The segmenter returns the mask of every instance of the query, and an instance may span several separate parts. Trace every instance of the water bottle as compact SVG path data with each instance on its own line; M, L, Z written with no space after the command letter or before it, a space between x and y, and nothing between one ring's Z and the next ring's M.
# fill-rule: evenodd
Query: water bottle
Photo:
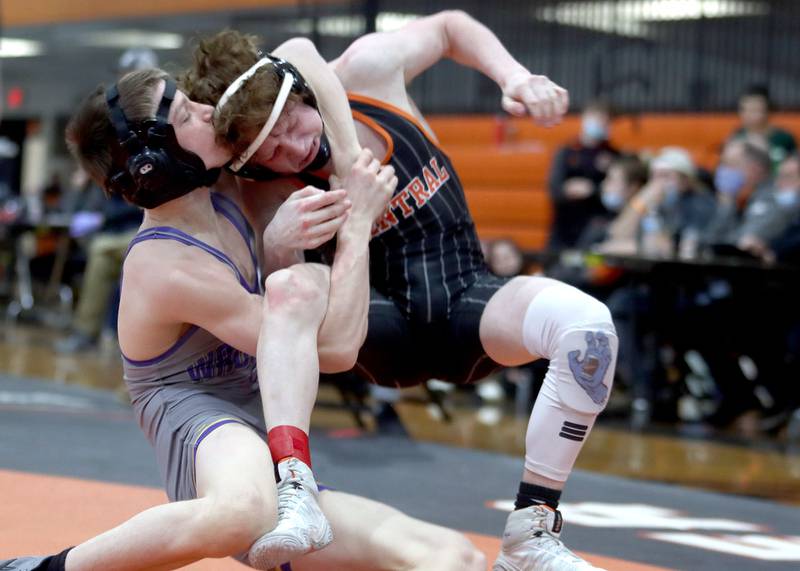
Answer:
M681 260L694 260L698 255L700 240L700 230L691 227L684 230L681 236L678 255Z
M660 216L655 212L651 210L641 221L641 231L639 249L640 255L652 258L667 258L672 256L673 252L673 245L670 237Z

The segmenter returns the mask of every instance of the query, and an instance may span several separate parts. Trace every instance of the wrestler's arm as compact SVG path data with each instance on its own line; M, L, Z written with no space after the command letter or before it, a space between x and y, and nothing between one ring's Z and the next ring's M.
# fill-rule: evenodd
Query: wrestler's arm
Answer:
M381 169L380 164L369 151L363 151L342 183L352 203L352 208L337 233L336 251L330 271L330 285L327 311L319 331L318 342L321 371L328 373L347 371L354 366L361 346L366 336L369 307L369 241L373 221L383 211L397 184L393 168L389 167ZM264 248L268 247L269 226L264 234ZM323 199L340 190L333 190L322 194L317 197Z
M355 126L345 91L335 74L310 40L302 38L295 38L285 42L273 50L273 54L295 65L310 86L315 95L332 151L334 174L342 178L346 176L357 159L361 148L357 138Z
M354 364L366 334L369 305L369 258L368 245L373 217L360 213L342 222L337 218L322 225L314 225L311 229L322 229L327 223L339 227L336 252L332 266L328 307L318 338L320 368L323 372L332 373L349 370ZM275 187L274 183L251 183L247 182L244 194L248 212L255 228L263 231L261 264L265 275L303 261L303 249L312 249L320 244L309 243L302 247L287 248L282 245L288 240L299 245L303 240L301 234L310 227L303 225L303 217L314 217L320 206L343 190L335 190L326 192L310 187L297 190L285 201L281 195L286 189ZM260 195L270 195L272 199L256 198ZM308 239L316 240L321 235L313 234ZM348 217L350 210L343 212L342 216ZM349 199L344 203L349 208Z
M170 261L167 269L157 273L157 279L153 279L154 269L151 261L142 259L128 260L125 267L125 288L134 291L140 309L148 314L148 320L156 325L160 322L166 326L183 323L196 325L208 331L225 343L250 355L256 355L257 345L262 313L263 297L246 291L227 267L210 259L207 254L200 252L197 256L184 256Z
M256 355L259 335L264 311L264 297L247 292L230 270L221 264L208 261L205 253L169 261L169 269L158 279L152 279L153 267L149 260L135 259L126 261L126 287L135 290L139 303L136 310L148 315L148 324L170 326L186 323L198 326L208 331L225 343L250 355ZM352 332L345 327L340 332L340 338L318 339L319 363L321 372L338 372L352 368L367 328L364 322L363 329ZM347 335L357 335L358 344L347 343ZM348 264L356 262L345 255L341 262Z
M394 32L369 34L355 41L334 64L337 75L348 90L372 96L404 107L405 90L400 88L442 59L447 58L479 71L496 82L503 92L502 104L505 110L516 116L530 115L544 124L549 124L559 119L567 111L568 99L566 91L543 76L533 75L510 54L491 30L464 12L452 10L421 18Z
M304 249L312 249L325 242L301 244L304 240L301 235L307 230L322 229L328 224L338 227L336 252L331 270L328 308L318 336L320 367L323 372L331 373L349 370L354 364L366 334L369 305L369 257L368 246L372 220L358 214L351 220L340 221L338 217L321 225L308 226L303 223L304 217L313 217L320 211L319 206L344 190L334 190L327 192L310 187L297 190L284 201L275 187L269 190L256 187L272 183L248 183L244 194L250 216L255 222L254 227L263 230L261 265L265 276L275 271L304 261ZM259 194L270 194L276 199L272 202L256 199L254 205L250 198ZM347 208L341 216L349 217L349 199L344 204ZM311 240L317 240L323 235L316 233L307 237ZM284 247L287 242L296 243L299 247ZM333 236L329 235L324 241L328 241Z
M319 333L319 343L321 370L329 373L349 370L354 365L360 348L366 335L369 304L369 242L372 223L383 209L376 210L373 205L377 199L385 204L391 196L391 191L380 190L366 176L367 166L371 161L367 160L358 166L360 147L346 94L337 77L309 40L293 38L272 52L295 65L314 91L331 145L335 171L353 204L350 214L337 233L337 245L331 272L331 283L328 309ZM265 250L271 246L265 233ZM354 173L354 164L362 170Z

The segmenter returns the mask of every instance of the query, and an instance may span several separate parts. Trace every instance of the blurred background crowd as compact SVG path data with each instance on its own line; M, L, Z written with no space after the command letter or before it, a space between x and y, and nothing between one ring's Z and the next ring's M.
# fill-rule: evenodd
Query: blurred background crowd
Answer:
M0 297L7 329L23 323L59 331L52 341L56 354L91 354L113 346L120 272L127 245L141 221L141 211L117 198L108 199L68 158L62 140L63 126L80 93L129 70L162 64L174 70L187 63L193 38L228 26L263 35L275 44L297 34L311 37L329 59L360 34L399 26L416 16L447 8L464 8L491 27L522 62L569 89L573 112L561 126L547 130L499 115L499 92L485 79L445 62L411 90L459 170L484 245L486 260L497 275L542 274L571 283L604 301L612 310L621 340L616 392L606 415L635 426L691 424L781 438L800 438L800 360L800 305L795 297L800 276L800 158L795 140L800 134L800 96L793 77L800 12L795 2L690 1L593 1L505 2L490 9L479 3L369 1L344 3L241 2L195 13L183 6L155 17L101 12L89 22L37 22L35 14L5 10L2 45L4 114L0 126ZM506 372L477 390L476 398L521 410L531 407L544 366L540 363ZM391 415L392 393L375 394L381 412ZM13 40L40 50L12 57Z

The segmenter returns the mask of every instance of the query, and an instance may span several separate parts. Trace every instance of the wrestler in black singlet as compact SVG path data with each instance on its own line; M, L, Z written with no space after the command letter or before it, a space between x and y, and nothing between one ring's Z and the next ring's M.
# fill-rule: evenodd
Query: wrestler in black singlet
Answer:
M375 225L370 246L370 266L371 294L367 338L360 352L355 371L378 384L390 386L410 386L435 378L455 383L467 383L484 377L500 367L484 352L479 336L479 323L487 302L509 279L494 276L487 269L461 184L448 156L427 134L416 118L401 110L377 100L350 94L349 98L355 119L366 124L386 139L389 150L389 163L395 168L398 185L388 209Z

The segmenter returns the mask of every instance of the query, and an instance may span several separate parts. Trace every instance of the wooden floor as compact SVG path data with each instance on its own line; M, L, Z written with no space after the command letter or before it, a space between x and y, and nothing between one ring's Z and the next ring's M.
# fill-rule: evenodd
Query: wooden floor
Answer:
M601 422L594 430L578 461L578 467L586 470L647 480L672 483L762 498L800 505L800 455L784 453L768 441L748 445L726 444L714 440L682 437L677 429L640 433L607 425ZM54 380L58 382L115 390L125 399L119 355L111 342L100 350L75 356L57 355L51 346L59 335L43 327L4 325L0 340L0 373ZM412 438L452 445L505 452L522 456L527 420L498 410L477 410L469 405L454 408L452 423L441 422L428 405L402 401L397 407L404 425ZM350 414L340 409L317 408L312 421L314 427L328 429L352 429L355 424ZM321 387L321 398L328 402L338 400L338 394L329 387Z

